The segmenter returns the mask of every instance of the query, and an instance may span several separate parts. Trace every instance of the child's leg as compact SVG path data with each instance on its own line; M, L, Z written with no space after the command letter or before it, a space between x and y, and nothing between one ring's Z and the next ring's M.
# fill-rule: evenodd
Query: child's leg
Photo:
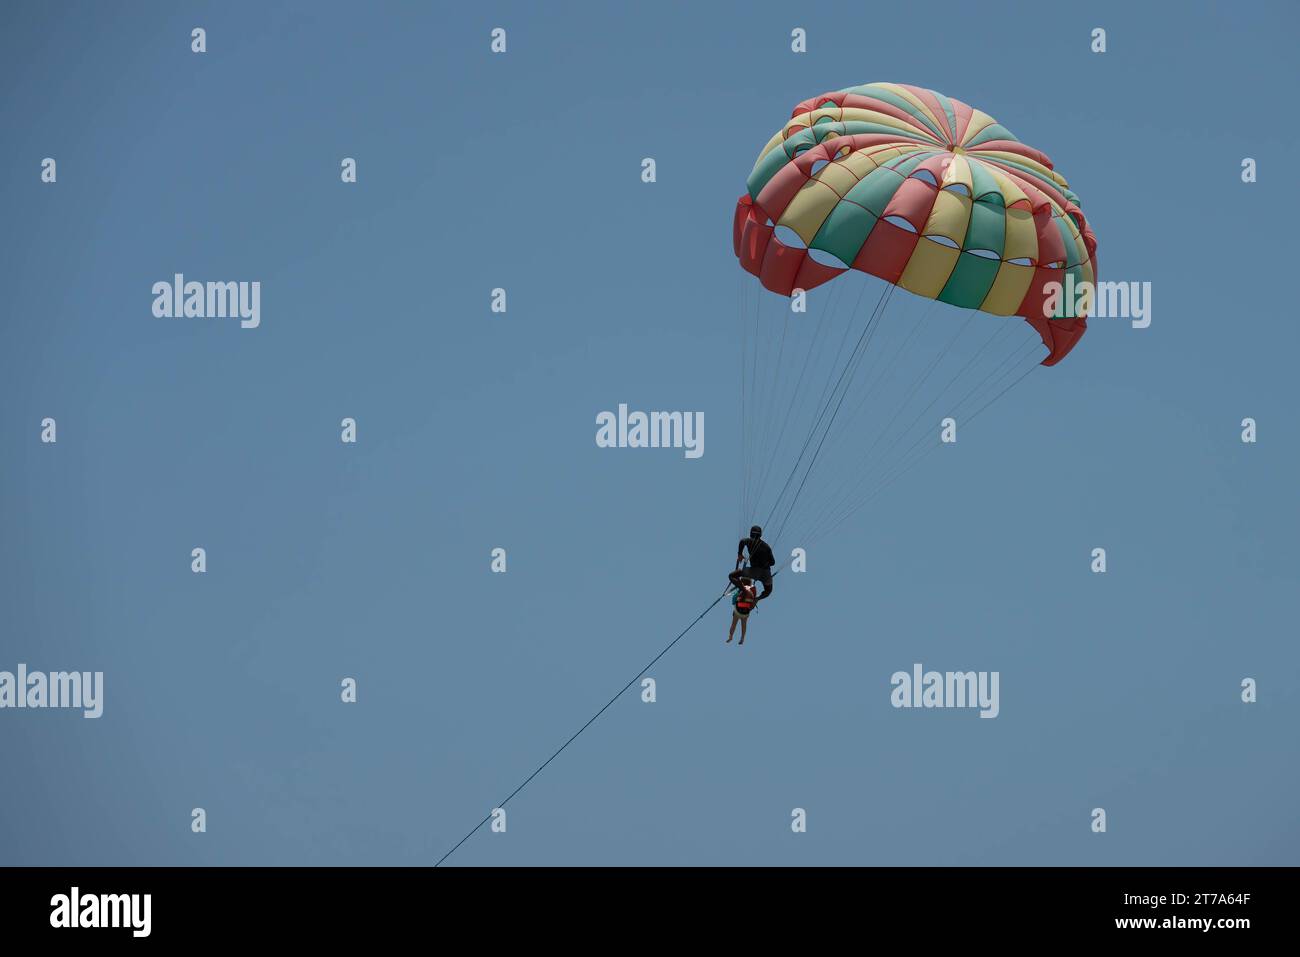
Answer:
M728 635L727 643L730 643L734 638L734 633L737 621L739 617L734 611ZM742 638L743 636L743 630L742 632Z
M741 637L739 643L743 645L747 632L747 616L741 619Z

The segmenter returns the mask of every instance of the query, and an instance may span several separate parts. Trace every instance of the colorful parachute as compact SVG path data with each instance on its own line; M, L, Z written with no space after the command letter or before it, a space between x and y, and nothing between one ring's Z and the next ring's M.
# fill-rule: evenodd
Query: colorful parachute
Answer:
M1024 144L987 114L937 92L903 84L873 83L804 100L762 150L734 211L733 244L740 263L770 290L788 296L796 289L811 289L853 267L923 297L1002 316L1021 315L1037 330L1049 352L1042 364L1054 365L1072 349L1086 329L1086 315L1077 315L1068 296L1051 319L1044 314L1048 283L1058 282L1067 290L1095 280L1097 243L1075 196L1046 155Z

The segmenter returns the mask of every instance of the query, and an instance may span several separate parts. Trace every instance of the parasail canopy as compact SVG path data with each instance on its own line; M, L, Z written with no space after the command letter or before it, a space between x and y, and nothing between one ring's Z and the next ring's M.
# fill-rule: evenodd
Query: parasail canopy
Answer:
M762 149L734 212L733 241L738 261L768 289L786 296L817 287L851 268L870 274L925 298L1001 316L1020 315L1039 333L1048 351L1041 364L1054 365L1072 349L1086 330L1086 315L1075 315L1075 302L1064 301L1058 315L1045 316L1049 282L1072 288L1095 280L1097 242L1075 195L1047 155L1025 144L986 113L937 92L904 84L872 83L804 100L794 108L789 121Z

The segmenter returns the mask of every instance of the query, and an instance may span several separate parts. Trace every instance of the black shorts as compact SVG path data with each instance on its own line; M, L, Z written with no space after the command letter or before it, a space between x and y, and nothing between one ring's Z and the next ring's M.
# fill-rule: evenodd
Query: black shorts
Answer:
M755 566L757 567L745 567L740 570L739 575L743 578L749 578L754 581L761 583L769 590L772 588L772 571L770 567Z

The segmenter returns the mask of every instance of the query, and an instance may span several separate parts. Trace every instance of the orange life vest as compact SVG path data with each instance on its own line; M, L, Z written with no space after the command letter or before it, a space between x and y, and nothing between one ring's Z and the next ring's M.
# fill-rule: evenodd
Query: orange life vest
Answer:
M736 610L742 614L750 611L755 607L756 603L755 591L753 587L741 587L740 594L735 604Z

